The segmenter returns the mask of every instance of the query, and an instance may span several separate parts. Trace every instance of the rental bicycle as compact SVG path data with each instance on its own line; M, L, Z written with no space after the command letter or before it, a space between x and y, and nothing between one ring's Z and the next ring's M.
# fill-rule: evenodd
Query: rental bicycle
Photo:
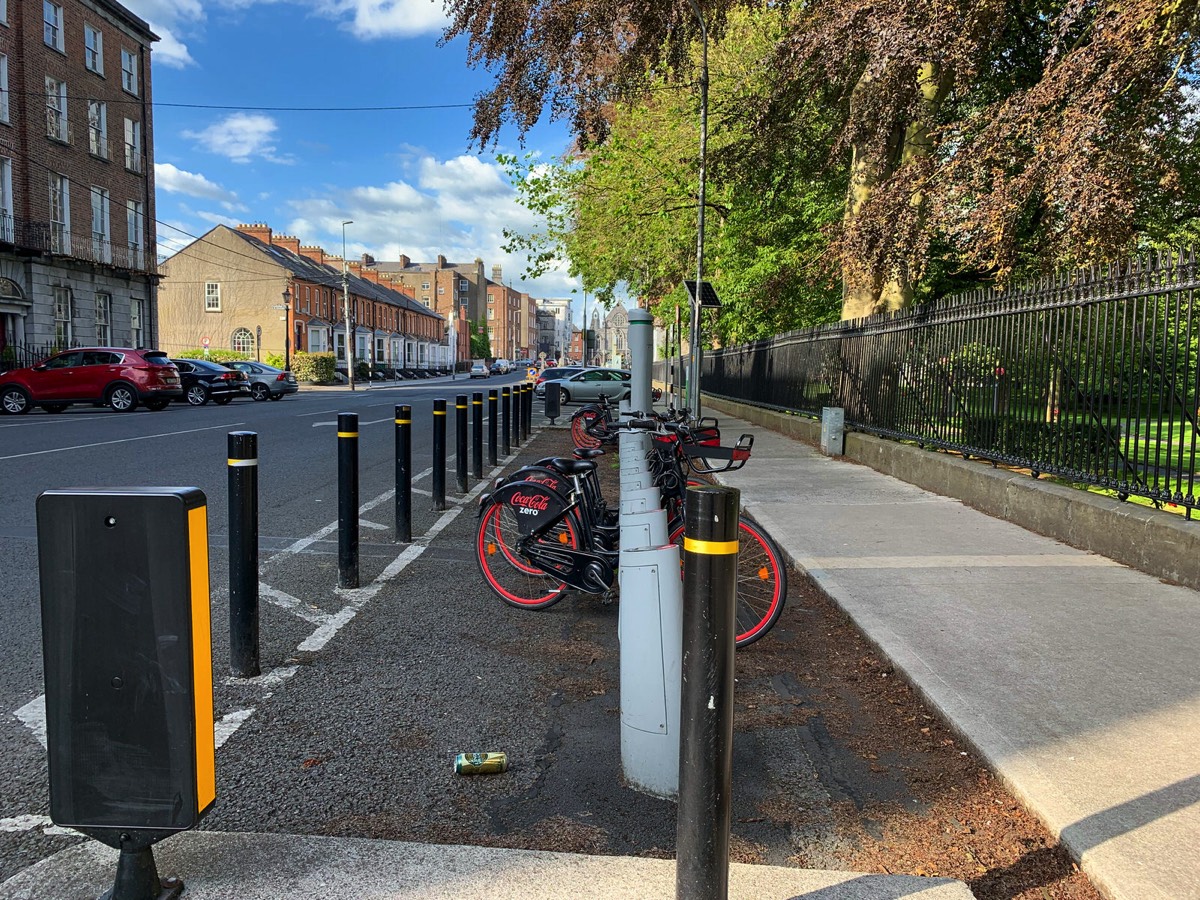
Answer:
M490 589L508 604L525 609L545 609L560 601L569 589L610 597L614 589L619 553L619 517L602 496L594 460L605 452L598 448L578 448L575 458L545 458L501 481L493 491L481 498L475 550L480 570ZM667 514L669 540L682 546L684 531L684 493L688 485L687 472L701 474L738 469L749 459L753 438L745 434L734 448L711 444L715 424L694 431L690 425L662 418L634 421L633 427L654 431L652 469ZM745 646L764 636L780 617L788 589L781 554L773 541L752 519L740 514L736 622L736 646ZM698 443L698 434L708 440Z

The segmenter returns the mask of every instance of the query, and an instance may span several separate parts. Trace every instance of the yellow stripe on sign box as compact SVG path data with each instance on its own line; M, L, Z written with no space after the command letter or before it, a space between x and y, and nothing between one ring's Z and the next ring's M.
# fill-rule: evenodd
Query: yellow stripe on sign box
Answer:
M192 636L195 718L195 740L197 812L202 814L216 799L215 769L215 747L211 637L211 625L207 514L206 505L188 510L189 558L191 589Z

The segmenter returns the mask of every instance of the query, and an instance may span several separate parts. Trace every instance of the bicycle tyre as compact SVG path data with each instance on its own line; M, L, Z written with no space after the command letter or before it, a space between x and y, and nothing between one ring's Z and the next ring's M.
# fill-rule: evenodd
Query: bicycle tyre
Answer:
M769 632L782 614L787 592L787 576L780 552L771 538L755 523L745 515L739 515L739 548L737 574L738 587L735 614L735 646L741 648L753 643ZM681 523L671 535L671 541L683 548L684 527Z
M508 504L494 503L481 515L477 529L475 555L482 575L491 590L505 602L517 608L532 610L546 609L561 600L566 591L566 584L555 576L535 567L518 553L514 540L520 533L515 513ZM551 535L567 536L559 542L570 548L578 547L578 538L568 517Z

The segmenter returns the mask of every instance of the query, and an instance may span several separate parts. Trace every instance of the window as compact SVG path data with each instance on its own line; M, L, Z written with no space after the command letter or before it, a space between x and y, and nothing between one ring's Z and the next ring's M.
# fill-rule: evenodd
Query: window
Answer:
M231 337L231 349L241 353L250 354L254 352L254 338L249 329L243 328L239 328L234 331Z
M107 189L95 186L91 187L92 238L93 258L97 261L111 264L110 217L110 195Z
M206 312L221 312L220 284L216 282L206 282L205 287L205 308Z
M7 24L8 20L8 11L7 0L0 0L0 23L4 23Z
M438 295L442 295L446 292L444 286L439 286L437 290Z
M127 210L127 235L131 266L139 269L144 267L143 248L144 242L143 219L143 204L139 201L130 200L126 202Z
M380 338L376 338L375 343L375 361L382 363L385 359L385 354L384 339Z
M109 148L107 136L107 105L104 101L88 100L89 153L104 159L109 159Z
M423 303L426 307L430 307L430 298L427 296L425 296L421 298Z
M125 148L125 166L128 170L140 173L142 169L141 152L141 123L127 118L124 120Z
M103 37L101 32L89 25L85 24L84 29L85 59L85 65L87 69L98 74L103 74Z
M493 320L495 311L494 308L487 308L487 320Z
M430 289L430 284L427 280L421 284L421 289L426 291Z
M0 121L5 122L10 122L9 109L9 88L8 65L8 56L5 54L0 54Z
M460 292L464 292L469 291L470 285L469 280L461 279L459 284L459 288Z
M63 10L61 6L47 0L43 0L44 26L44 40L45 44L61 52L64 51L63 20Z
M46 119L46 133L50 137L63 142L69 142L69 135L67 113L67 84L47 76L45 82L47 100Z
M71 293L67 287L53 287L55 318L55 345L61 347L69 347L74 341L73 321L74 315Z
M122 82L122 88L126 91L136 96L138 93L137 62L135 54L123 48L121 52Z
M13 200L12 189L12 160L8 158L0 158L0 240L12 243L14 236Z
M51 252L70 254L70 219L69 196L69 180L63 175L56 173L49 173L49 193L51 228Z
M495 296L493 293L489 292L487 296L487 301L490 305L495 302Z
M134 347L141 347L144 343L144 336L142 324L143 320L143 299L137 298L132 298L130 308L131 342Z
M112 298L110 293L96 293L95 317L96 341L99 345L112 345L111 322L111 316Z

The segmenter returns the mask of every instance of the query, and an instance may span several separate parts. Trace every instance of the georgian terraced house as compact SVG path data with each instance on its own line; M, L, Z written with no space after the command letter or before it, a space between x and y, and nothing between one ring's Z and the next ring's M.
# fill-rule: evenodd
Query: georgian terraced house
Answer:
M171 353L206 347L235 350L263 360L265 354L287 355L290 351L334 352L340 369L346 364L346 306L348 301L355 360L374 366L393 368L449 368L454 359L446 319L382 276L369 259L344 261L316 246L303 246L297 237L275 234L267 224L249 224L233 229L220 224L160 265L163 280L159 290L160 346Z
M50 348L84 344L147 346L156 342L155 299L156 294L150 48L157 37L143 20L111 0L0 0L0 365L22 365Z

